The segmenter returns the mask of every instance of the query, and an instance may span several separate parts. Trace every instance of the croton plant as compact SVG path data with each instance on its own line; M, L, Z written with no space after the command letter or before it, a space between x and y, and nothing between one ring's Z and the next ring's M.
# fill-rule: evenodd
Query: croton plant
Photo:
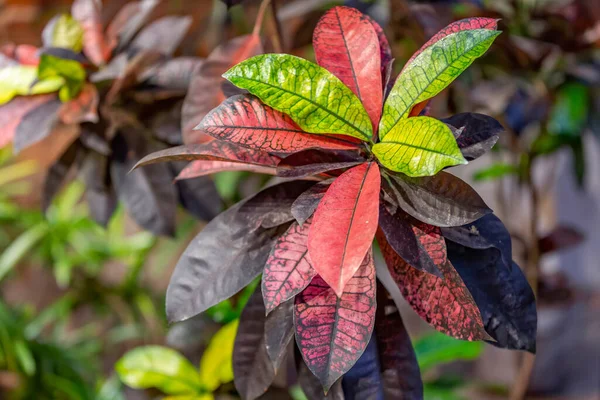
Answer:
M14 152L48 165L49 169L42 193L45 207L77 170L87 186L86 195L92 216L100 223L106 224L115 209L118 199L124 203L130 215L140 226L157 234L172 234L175 230L176 209L179 203L200 219L211 219L221 210L221 201L212 180L205 178L178 182L175 186L170 184L186 164L161 165L127 174L138 160L150 152L182 143L180 123L182 105L192 78L205 61L195 57L172 57L191 25L191 17L165 16L147 24L159 0L142 0L125 4L106 28L102 24L100 0L74 0L70 13L53 17L42 32L42 46L38 48L28 45L6 45L0 51L0 147L12 143Z
M485 53L499 33L496 19L476 18L454 22L429 40L407 63L393 83L391 50L380 26L354 8L336 7L325 14L315 29L313 40L317 64L287 54L264 54L247 59L227 71L223 77L248 93L231 96L200 120L197 129L215 138L209 142L184 145L154 153L141 160L138 166L172 160L192 160L195 176L223 170L251 170L286 178L228 209L209 223L184 252L174 272L167 293L167 315L172 322L187 319L232 296L262 274L262 284L242 314L234 351L235 384L244 399L254 399L266 391L279 369L294 337L300 381L309 397L343 391L347 398L421 399L423 386L412 348L393 300L403 295L412 308L435 329L462 340L483 340L500 347L535 352L536 312L533 294L519 267L512 260L510 236L504 226L469 185L443 169L474 160L494 145L503 127L489 116L467 113L441 120L425 115L427 101L444 89L477 58Z

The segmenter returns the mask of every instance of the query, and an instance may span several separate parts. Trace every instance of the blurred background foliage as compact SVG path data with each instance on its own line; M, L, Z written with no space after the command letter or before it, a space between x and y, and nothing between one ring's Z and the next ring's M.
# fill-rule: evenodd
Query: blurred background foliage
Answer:
M264 25L266 49L278 48L314 60L311 45L312 31L323 11L334 5L344 4L359 8L380 22L392 44L397 73L412 53L434 33L453 20L473 16L497 17L504 32L488 53L431 103L431 114L441 117L472 110L496 117L507 129L491 156L468 167L463 174L482 188L486 200L506 222L512 235L517 255L538 295L541 308L538 359L529 388L530 396L593 399L600 395L598 385L600 336L598 323L600 274L590 256L560 258L564 251L577 251L586 243L598 245L598 162L600 125L600 7L597 0L449 0L433 1L381 0L365 1L274 0L278 23L271 18ZM97 224L82 199L87 186L76 179L67 184L44 212L41 207L40 185L50 163L42 157L23 154L15 158L7 146L0 153L0 399L189 399L236 398L230 359L238 316L254 287L188 321L168 326L164 313L164 293L176 259L202 224L180 210L177 214L176 232L172 238L157 237L141 229L120 205L105 228ZM425 376L426 399L506 399L513 381L519 377L520 358L479 343L460 342L432 332L413 318L405 322L412 336L419 363ZM252 31L259 1L162 0L153 12L152 19L169 14L192 16L193 23L177 54L206 57L220 42ZM40 32L55 14L70 11L70 0L0 0L0 44L40 44ZM260 188L269 179L245 171L216 174L215 185L226 207ZM277 382L282 391L268 392L264 398L307 398L285 373ZM124 1L103 0L103 19L110 22ZM575 207L586 204L572 219L560 217L560 207ZM591 193L597 195L587 202L577 202ZM564 190L576 197L565 199Z

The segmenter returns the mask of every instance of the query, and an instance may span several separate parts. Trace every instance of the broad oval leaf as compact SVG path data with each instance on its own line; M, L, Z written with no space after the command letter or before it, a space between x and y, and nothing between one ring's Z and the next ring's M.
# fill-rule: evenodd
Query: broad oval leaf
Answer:
M176 180L179 180L195 178L219 172L230 171L245 171L272 175L276 175L276 168L250 164L245 164L237 162L204 160L197 160L190 163L177 175Z
M134 49L151 50L156 51L168 56L172 56L187 32L192 22L191 16L165 16L153 22L144 28L140 32L131 43L130 47Z
M256 399L265 393L275 378L275 370L267 351L265 340L265 310L260 289L258 286L248 301L240 317L240 323L234 345L233 359L234 381L237 390L243 399L252 400Z
M379 136L383 139L400 121L408 116L413 106L435 96L445 88L477 58L485 53L500 32L487 29L475 29L462 31L448 35L428 47L413 60L402 72L397 79L384 105L383 113L379 127Z
M83 30L80 24L71 16L67 14L54 17L47 25L42 33L43 47L55 47L69 49L77 53L81 52L83 45Z
M461 113L442 120L441 121L455 128L453 132L456 138L457 144L466 160L471 161L483 155L495 145L499 138L499 134L504 131L503 127L498 121L491 117L486 115L475 113Z
M83 50L86 56L96 65L103 65L109 59L112 48L106 41L104 35L101 17L101 3L95 0L74 0L71 10L72 17L79 22L83 30Z
M229 98L219 106L206 115L196 128L205 132L216 138L234 143L247 148L278 154L288 154L311 148L328 149L357 149L357 144L344 141L338 139L308 134L301 129L287 116L265 105L254 96L246 95L237 95Z
M446 245L443 237L440 228L418 221L400 209L398 208L394 214L390 213L383 204L380 205L379 222L379 226L390 245L398 255L413 267L419 270L424 271L439 277L443 276L438 268L447 262Z
M239 320L237 319L224 326L214 334L202 356L200 363L200 381L203 387L209 391L214 391L221 385L233 381L234 377L233 371L232 360L235 339L239 324Z
M381 141L373 146L373 153L384 166L392 171L399 172L411 177L430 176L435 174L445 167L467 163L463 156L449 127L445 124L433 118L422 116L406 119L398 122Z
M266 263L262 278L262 291L267 315L282 303L292 298L306 288L316 274L312 266L312 262L308 253L308 234L311 224L309 219L302 227L295 223L278 239L273 248Z
M183 320L191 317L230 297L247 285L262 272L270 252L277 238L287 230L287 226L266 229L263 225L268 218L280 216L283 212L276 207L287 206L289 215L284 219L293 219L289 210L294 199L308 188L309 183L295 182L288 182L270 187L224 211L209 223L192 241L182 255L176 267L167 290L167 318L173 322ZM275 216L269 216L269 212L276 212Z
M12 142L16 131L25 116L31 111L46 103L53 101L56 97L53 95L37 95L35 96L19 97L15 98L7 104L0 106L0 126L3 126L0 130L0 148Z
M325 134L342 134L370 142L373 131L370 119L359 99L338 78L322 67L298 57L281 54L267 54L253 57L231 68L223 76L237 86L257 96L267 105L290 116L305 132Z
M378 37L373 24L361 12L353 8L339 6L333 8L323 15L316 27L313 36L313 46L317 63L338 77L362 102L371 120L373 127L377 128L381 114L383 101L380 47Z
M16 129L13 140L13 149L16 154L25 149L50 137L53 132L57 131L57 126L59 122L59 118L58 113L62 105L60 101L55 97L47 102L43 103L27 112L23 117Z
M139 389L156 388L169 395L197 394L203 391L198 372L191 363L176 351L166 347L158 346L142 346L128 352L116 363L115 368L121 380L128 386Z
M480 312L472 296L462 280L450 262L440 268L444 278L440 278L416 269L412 267L398 256L387 242L383 234L379 230L377 240L391 275L405 298L417 314L437 330L459 339L472 341L489 339L490 337L485 331Z
M345 284L349 281L360 266L372 243L378 223L380 179L380 172L376 163L368 162L355 167L343 173L332 183L318 206L309 232L308 243L309 254L313 262L313 267L325 282L340 296L343 292Z
M474 221L492 212L479 195L473 188L456 176L442 171L432 177L412 178L390 174L389 180L385 180L384 188L399 207L418 220L435 226L446 227L463 225Z
M371 251L369 249L360 267L348 282L344 292L338 294L318 275L314 277L310 285L296 297L294 320L297 345L308 368L318 377L326 392L344 374L353 366L363 353L370 340L375 320L376 304L376 289L375 270Z

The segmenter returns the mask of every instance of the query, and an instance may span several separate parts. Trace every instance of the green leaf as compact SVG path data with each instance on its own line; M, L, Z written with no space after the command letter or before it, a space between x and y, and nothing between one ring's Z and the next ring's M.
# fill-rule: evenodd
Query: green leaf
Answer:
M22 259L29 254L32 249L48 232L48 227L45 223L41 223L20 234L2 253L0 257L0 282L8 272Z
M22 369L25 374L29 376L34 376L36 369L36 365L35 360L31 352L26 343L22 340L17 340L13 343L15 354Z
M83 30L80 24L71 16L67 14L62 14L51 27L53 28L51 36L52 39L51 46L69 49L77 53L81 52L83 45Z
M424 373L428 370L437 365L459 360L473 360L479 357L483 350L484 344L481 342L473 342L458 340L441 333L434 333L422 337L415 341L414 346L415 351L421 372Z
M287 114L306 132L321 134L342 134L368 141L372 138L372 125L368 115L360 101L348 87L326 69L299 57L281 54L266 54L253 57L231 68L223 76L237 86L247 90L261 99L264 103L277 110Z
M515 165L503 163L498 163L482 169L476 172L473 176L473 181L485 181L497 179L509 175L517 175L519 172L519 167Z
M435 174L445 167L460 164L467 164L458 146L451 130L447 125L433 118L423 116L415 117L399 121L380 143L373 145L373 152L383 166L393 171L400 172L412 177L431 176Z
M200 394L202 395L198 395L188 396L187 395L181 396L171 396L165 397L161 400L213 400L214 396L211 394Z
M548 123L548 131L553 134L560 135L576 136L581 134L587 120L589 105L589 96L588 89L585 85L578 83L569 83L561 87L557 95L557 97L550 114L550 119Z
M463 72L474 60L484 54L491 45L494 40L501 32L487 29L475 29L462 31L448 35L424 50L401 72L394 85L385 104L379 127L379 136L383 139L402 119L407 117L414 105L431 98L438 94Z
M235 320L226 325L222 328L214 335L201 359L200 366L200 379L203 386L208 390L213 391L223 384L233 381L233 377L232 358L234 342L239 322L239 320Z
M165 347L157 346L143 346L127 352L116 364L115 368L120 378L126 385L138 389L156 388L169 395L196 394L203 393L198 372L190 362L176 351Z
M62 77L53 77L46 79L40 80L36 83L37 73L37 69L33 66L20 66L11 66L0 69L0 105L8 102L18 95L28 95L50 93L57 91L65 82Z
M59 95L60 100L64 102L68 101L76 97L82 89L86 76L85 70L81 64L74 60L64 59L47 54L43 54L40 59L40 63L37 70L38 79L42 81L49 79L63 78L65 84L60 88Z

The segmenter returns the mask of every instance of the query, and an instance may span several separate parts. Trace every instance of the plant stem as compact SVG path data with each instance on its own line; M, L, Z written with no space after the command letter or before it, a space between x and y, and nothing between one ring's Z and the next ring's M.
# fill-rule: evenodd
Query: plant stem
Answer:
M276 34L273 39L274 41L274 47L276 51L280 53L285 51L285 42L282 27L280 22L277 16L277 0L271 0L271 9L272 17L276 32Z

